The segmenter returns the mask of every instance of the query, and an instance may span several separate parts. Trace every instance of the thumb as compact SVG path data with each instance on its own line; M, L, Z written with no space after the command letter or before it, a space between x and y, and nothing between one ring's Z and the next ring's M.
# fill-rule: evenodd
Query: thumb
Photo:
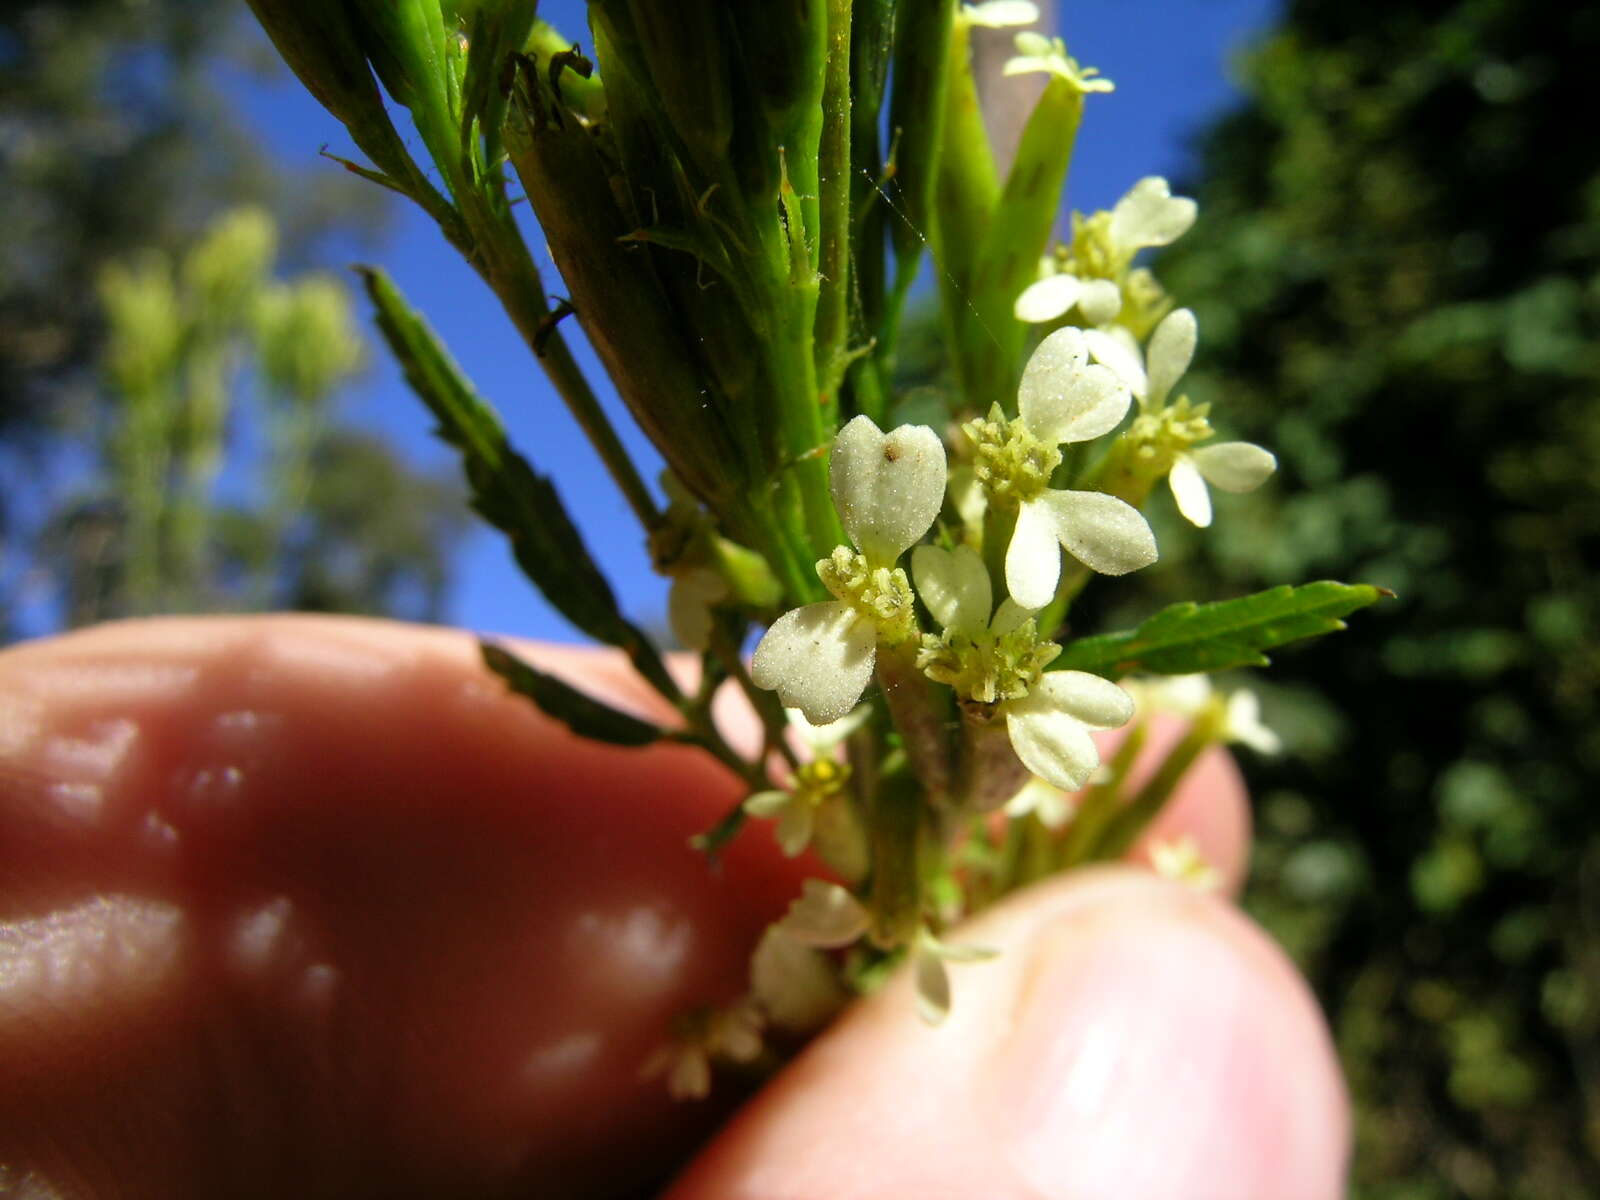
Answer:
M1218 1200L1310 1200L1341 1195L1350 1120L1330 1041L1315 1002L1287 960L1253 925L1225 903L1128 868L1106 868L1044 885L992 910L945 940L1000 948L998 960L952 968L953 1012L937 1030L918 1022L909 980L903 974L812 1046L717 1139L671 1193L673 1200L714 1197L839 1200L882 1195Z

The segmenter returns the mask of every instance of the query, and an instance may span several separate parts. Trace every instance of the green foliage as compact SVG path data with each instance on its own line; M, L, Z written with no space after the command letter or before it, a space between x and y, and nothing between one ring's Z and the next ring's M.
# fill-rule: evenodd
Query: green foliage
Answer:
M579 736L625 747L638 747L660 740L664 734L659 727L626 714L592 698L549 673L541 671L498 645L483 642L479 647L485 664L515 692L531 700L545 713L561 721Z
M1299 752L1249 769L1265 805L1252 908L1298 952L1330 1010L1360 1110L1357 1196L1565 1197L1600 1194L1600 1092L1594 1087L1600 826L1594 801L1600 770L1600 554L1600 154L1572 118L1589 107L1587 79L1600 46L1600 16L1590 7L1549 0L1443 0L1384 7L1300 0L1245 65L1250 102L1206 137L1197 229L1160 263L1163 277L1200 315L1202 364L1188 381L1196 400L1217 399L1235 430L1278 451L1285 484L1246 503L1206 541L1204 563L1181 585L1238 589L1311 573L1363 578L1401 594L1366 637L1309 649L1279 663L1267 715Z
M460 511L451 492L410 475L373 439L356 437L331 425L331 399L360 365L362 350L347 291L333 279L311 273L285 282L273 279L277 227L259 208L228 213L178 257L154 249L104 268L99 287L106 323L102 391L106 414L93 482L53 516L42 548L61 564L62 604L68 624L162 612L290 606L351 611L393 610L436 615L443 595L442 546ZM248 489L238 486L257 472L240 447L244 427L264 448L266 460ZM223 497L225 472L233 495Z
M553 485L509 446L497 415L476 393L434 335L382 271L367 268L362 272L369 295L377 309L379 326L415 391L439 421L438 434L461 452L475 510L509 538L517 562L527 576L575 626L597 640L624 649L641 673L665 695L676 696L677 690L649 639L621 615L613 592L588 551ZM536 699L549 690L519 689Z
M1080 639L1070 642L1050 665L1052 669L1086 670L1114 679L1136 672L1175 675L1221 671L1237 667L1269 665L1265 650L1345 628L1341 617L1380 599L1380 589L1325 581L1295 587L1286 585L1234 600L1200 604L1190 601L1168 607L1129 631Z

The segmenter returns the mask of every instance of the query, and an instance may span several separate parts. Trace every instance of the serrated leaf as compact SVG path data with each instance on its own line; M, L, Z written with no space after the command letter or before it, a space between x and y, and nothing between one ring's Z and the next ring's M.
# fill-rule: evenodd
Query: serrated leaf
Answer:
M572 624L595 639L625 650L638 670L664 695L678 701L680 692L645 635L621 615L612 590L592 558L552 483L511 448L497 414L475 391L428 326L410 306L383 271L358 268L377 310L377 322L411 385L439 421L437 433L461 452L474 508L510 539L515 559L526 575Z
M621 746L638 747L660 740L665 734L660 727L615 709L574 688L557 677L539 670L500 646L485 642L479 647L485 664L515 692L530 699L546 714L562 722L580 736Z
M1225 670L1233 667L1269 665L1265 651L1291 642L1343 629L1343 616L1391 594L1375 586L1322 581L1296 587L1285 585L1238 599L1206 604L1187 602L1167 607L1131 631L1081 639L1069 643L1049 668L1083 670L1114 679L1135 671L1174 675Z

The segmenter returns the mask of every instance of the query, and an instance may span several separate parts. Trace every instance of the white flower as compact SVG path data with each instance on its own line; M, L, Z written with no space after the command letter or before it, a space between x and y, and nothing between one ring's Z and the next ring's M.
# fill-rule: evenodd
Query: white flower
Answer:
M1007 61L1002 71L1006 77L1027 73L1042 72L1063 79L1081 94L1113 91L1115 86L1109 79L1099 78L1099 72L1095 68L1082 66L1067 53L1063 40L1028 31L1016 35L1015 44L1018 55Z
M992 720L1003 720L1014 751L1028 771L1063 791L1077 791L1085 785L1099 764L1099 754L1089 730L1115 728L1127 722L1135 712L1132 698L1114 683L1089 673L1066 670L1045 673L1039 660L1018 654L1017 661L994 664L998 685L986 700L995 704ZM945 626L947 642L955 636L991 640L980 645L978 657L993 656L993 640L1018 629L1031 615L1008 599L991 621L992 587L979 555L964 547L952 553L931 546L919 547L912 563L918 589L935 618Z
M946 463L943 444L931 428L905 425L885 434L868 418L860 415L844 426L835 440L830 467L830 492L844 527L860 554L852 555L843 546L819 566L819 573L837 599L791 610L776 621L759 643L752 661L752 679L760 687L777 691L784 705L801 709L812 724L827 724L844 716L856 705L872 674L880 631L891 627L904 636L911 621L911 596L893 562L930 527L945 497Z
M981 4L962 4L961 15L969 25L995 29L1026 26L1038 22L1040 14L1038 8L1031 0L986 0Z
M1206 861L1192 836L1186 834L1172 840L1154 842L1150 849L1151 864L1159 875L1188 885L1202 892L1214 891L1220 885L1220 875L1214 867Z
M1100 492L1042 489L1020 501L1017 520L1005 561L1007 589L1018 604L1029 609L1041 609L1053 599L1060 574L1058 543L1093 571L1117 576L1153 563L1158 558L1154 537L1143 515L1123 500ZM1027 362L1019 390L1019 419L1027 434L1046 447L1089 441L1110 431L1122 420L1131 402L1130 393L1109 368L1090 364L1082 330L1064 327L1044 339Z
M1036 777L1030 779L1005 805L1004 810L1008 817L1019 818L1034 814L1048 829L1057 830L1064 828L1075 814L1076 806L1071 796L1063 790Z
M1263 724L1260 718L1260 702L1254 692L1246 688L1237 688L1229 695L1224 716L1223 735L1225 741L1245 745L1266 757L1281 752L1282 744L1278 735Z
M1193 721L1209 714L1216 723L1216 737L1226 744L1243 744L1263 755L1275 755L1282 749L1281 738L1261 721L1259 699L1253 691L1244 687L1233 689L1224 701L1218 697L1207 674L1192 674L1140 680L1133 689L1142 710L1165 712Z
M1247 442L1227 442L1190 449L1187 444L1174 449L1167 481L1181 515L1200 528L1208 527L1212 519L1212 506L1207 484L1229 492L1248 492L1260 486L1276 469L1275 455L1261 447ZM1146 372L1147 386L1140 405L1147 413L1158 414L1192 361L1197 341L1197 323L1190 309L1178 309L1163 319L1150 338Z
M724 1008L702 1008L684 1014L678 1019L672 1040L655 1051L641 1068L640 1077L646 1079L665 1075L669 1095L679 1100L704 1098L710 1091L712 1062L716 1060L739 1063L753 1061L763 1049L761 1013L751 1001L743 1000Z
M1014 303L1014 316L1027 323L1048 323L1065 316L1076 305L1089 325L1104 326L1115 318L1123 306L1119 279L1141 249L1168 245L1188 230L1196 218L1197 206L1192 199L1172 196L1166 179L1152 175L1139 180L1110 211L1080 222L1071 257L1080 271L1058 271L1055 259L1046 258L1044 268L1052 272L1025 289ZM1085 266L1092 268L1090 274L1080 273Z
M870 914L847 889L838 884L818 879L809 879L804 882L801 897L792 902L786 914L774 927L801 944L823 949L836 948L851 944L867 931L870 923Z

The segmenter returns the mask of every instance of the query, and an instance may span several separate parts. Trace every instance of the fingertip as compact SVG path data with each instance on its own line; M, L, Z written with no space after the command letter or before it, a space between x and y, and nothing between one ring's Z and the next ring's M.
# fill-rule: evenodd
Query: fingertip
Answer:
M678 1200L704 1196L836 1200L883 1195L1019 1197L1057 1196L1176 1200L1216 1194L1240 1200L1336 1196L1342 1180L1349 1120L1331 1044L1314 1002L1283 955L1229 905L1125 868L1104 868L1043 886L995 909L948 939L1001 947L1000 960L954 969L955 1009L945 1026L932 1030L918 1022L908 982L902 977L865 1002L813 1046L730 1127L671 1194Z

